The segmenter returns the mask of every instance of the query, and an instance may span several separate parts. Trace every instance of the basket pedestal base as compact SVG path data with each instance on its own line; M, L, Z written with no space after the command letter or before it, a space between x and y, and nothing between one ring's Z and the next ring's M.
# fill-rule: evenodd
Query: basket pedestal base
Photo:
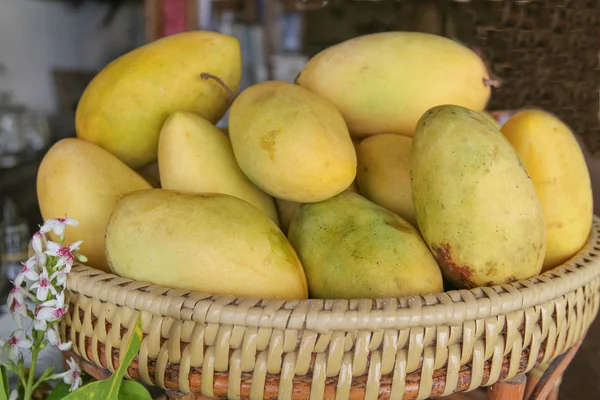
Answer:
M558 381L574 357L581 345L580 341L568 351L555 358L550 364L539 379L530 374L529 378L523 374L518 375L511 379L497 382L486 391L481 389L468 393L457 393L444 398L437 397L433 399L457 400L558 400ZM69 356L73 357L85 372L97 379L107 379L110 375L109 371L92 363L73 353L69 352ZM184 394L168 390L165 396L167 400L210 400L204 396L192 394Z

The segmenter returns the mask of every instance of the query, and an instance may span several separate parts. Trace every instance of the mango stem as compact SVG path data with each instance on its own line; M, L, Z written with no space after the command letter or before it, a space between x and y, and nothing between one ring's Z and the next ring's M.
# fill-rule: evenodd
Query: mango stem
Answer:
M214 75L207 72L204 72L200 74L201 79L208 80L208 79L212 79L214 80L227 91L231 101L235 98L235 94L233 92L225 83L222 79L217 76Z

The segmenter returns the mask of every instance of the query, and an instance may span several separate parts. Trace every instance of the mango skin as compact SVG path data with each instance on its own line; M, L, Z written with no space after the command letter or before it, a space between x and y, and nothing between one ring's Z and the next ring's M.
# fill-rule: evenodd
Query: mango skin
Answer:
M239 95L232 105L229 116L229 135L238 164L251 181L264 191L276 198L298 202L315 202L324 200L342 192L352 183L356 175L356 153L344 120L333 104L323 97L297 85L280 81L267 81L250 86Z
M541 110L531 109L521 111L512 116L502 127L502 132L513 146L526 168L534 184L543 209L546 222L546 252L542 271L551 269L565 262L580 250L587 241L591 228L593 217L593 199L590 175L582 150L570 128L554 115Z
M110 271L105 255L105 242L104 235L109 218L120 197L130 192L152 188L150 184L142 177L114 156L95 144L75 138L65 138L55 143L44 156L38 170L36 186L38 201L43 219L58 218L66 215L79 221L78 227L66 227L66 240L69 244L82 239L81 251L88 259L89 266L105 271ZM58 239L52 234L53 240Z
M296 202L278 199L275 199L281 228L284 233L287 233L290 225L303 203ZM356 180L345 190L353 192L359 193L359 189Z
M413 198L419 229L447 278L457 288L468 288L505 283L532 277L541 271L546 245L546 234L544 214L533 184L512 146L495 125L479 113L457 106L437 106L425 113L419 122L413 139L411 159L411 173Z
M112 271L120 276L174 288L208 293L260 298L307 299L306 278L300 262L293 248L275 223L255 207L233 196L222 194L206 194L178 192L166 189L150 189L125 196L120 200L111 216L106 233L106 252Z
M158 156L160 175L162 179L162 188L197 193L219 193L228 194L244 200L260 209L278 224L278 216L273 198L260 190L246 177L237 164L230 142L226 135L209 121L191 113L177 112L171 115L165 123L162 129L159 141Z
M288 236L303 263L306 272L311 298L339 299L382 298L429 294L443 291L442 273L416 229L402 218L355 193L345 192L323 202L302 205L300 211L292 222Z
M193 112L215 123L224 115L231 102L228 92L218 83L211 79L202 79L201 74L205 72L218 76L234 93L238 91L241 74L241 54L238 41L234 37L210 31L194 31L172 35L141 46L117 58L97 74L84 91L76 111L76 125L77 137L95 143L112 153L134 169L156 160L159 135L162 125L170 114L175 111Z
M394 134L381 134L368 137L361 142L357 149L358 164L357 173L357 179L361 192L366 198L383 207L399 215L416 227L417 223L413 203L410 176L410 161L412 138Z
M421 32L385 32L360 36L327 48L310 59L297 78L296 83L330 99L342 114L352 134L361 137L383 133L393 133L411 136L421 115L430 108L438 105L453 104L463 106L478 111L484 111L491 93L490 87L484 83L491 78L484 63L477 54L465 46L445 37Z

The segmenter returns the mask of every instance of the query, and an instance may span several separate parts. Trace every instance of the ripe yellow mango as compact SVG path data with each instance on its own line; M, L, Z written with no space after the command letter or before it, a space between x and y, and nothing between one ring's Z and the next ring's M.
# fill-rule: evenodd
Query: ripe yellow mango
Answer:
M546 245L546 234L544 214L533 184L513 147L494 124L481 114L458 106L447 105L435 107L425 113L418 123L412 143L411 166L413 201L420 231L449 281L459 288L467 288L505 283L534 276L541 271Z
M521 111L512 116L502 127L502 132L515 149L530 175L543 208L546 222L546 251L543 270L547 270L565 262L577 252L586 242L590 232L593 216L593 198L589 171L582 151L574 135L567 125L555 116L542 110L529 109Z
M241 55L238 41L234 37L210 31L192 31L169 36L139 47L119 57L103 69L90 83L83 93L76 112L76 128L78 137L95 143L112 153L134 169L156 160L159 135L162 125L171 113L177 111L193 112L215 123L223 116L231 102L231 94L215 79L203 79L201 74L206 73L219 77L233 92L238 92L241 73Z
M261 189L276 198L298 202L315 202L327 199L345 190L356 177L356 153L345 122L332 103L323 97L297 85L280 81L269 81L253 85L242 92L232 104L229 117L229 134L235 156L243 172Z
M410 161L412 138L394 134L381 134L369 137L363 140L357 148L358 165L357 172L357 179L361 192L366 198L383 207L401 216L416 227L417 223L413 203L410 176Z
M402 218L355 193L345 192L322 202L302 205L291 225L288 237L295 248L305 268L311 297L335 299L380 298L421 295L443 291L442 274L432 255L416 229Z
M416 123L424 112L434 106L446 104L460 105L478 111L483 111L490 97L490 76L483 61L476 53L460 43L445 37L421 32L396 32L370 34L357 37L329 47L310 59L295 81L299 84L331 100L342 114L352 135L363 136L385 133L393 133L412 136Z
M80 221L77 227L67 227L66 234L67 241L71 243L82 239L81 251L88 259L88 265L106 271L110 271L105 255L105 245L104 236L109 217L120 197L130 192L151 188L150 184L134 171L114 156L98 146L89 142L74 138L66 138L55 143L44 156L37 174L37 197L43 219L58 218L66 216Z
M307 299L307 282L302 266L293 248L276 224L255 207L244 201L232 196L223 194L187 193L163 189L149 189L124 196L117 205L110 219L106 232L106 252L112 271L121 276L173 288L210 293L260 298Z
M177 112L171 115L162 128L158 148L158 162L163 188L180 191L200 193L221 193L231 195L244 200L261 210L278 224L278 217L273 198L259 189L246 177L237 164L230 142L226 135L209 121L191 113Z

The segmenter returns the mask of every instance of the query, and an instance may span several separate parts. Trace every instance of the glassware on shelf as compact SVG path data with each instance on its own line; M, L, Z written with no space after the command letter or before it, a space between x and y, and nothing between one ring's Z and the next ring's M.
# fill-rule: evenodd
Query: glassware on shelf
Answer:
M6 302L8 294L10 290L10 282L14 280L22 267L21 263L26 261L28 255L29 227L26 219L20 217L16 206L14 202L11 198L6 198L3 205L3 219L0 228L0 312L6 312Z
M42 151L50 144L50 134L49 125L46 117L41 113L27 109L25 106L12 103L10 93L0 93L0 168L10 168L15 166L21 162Z

